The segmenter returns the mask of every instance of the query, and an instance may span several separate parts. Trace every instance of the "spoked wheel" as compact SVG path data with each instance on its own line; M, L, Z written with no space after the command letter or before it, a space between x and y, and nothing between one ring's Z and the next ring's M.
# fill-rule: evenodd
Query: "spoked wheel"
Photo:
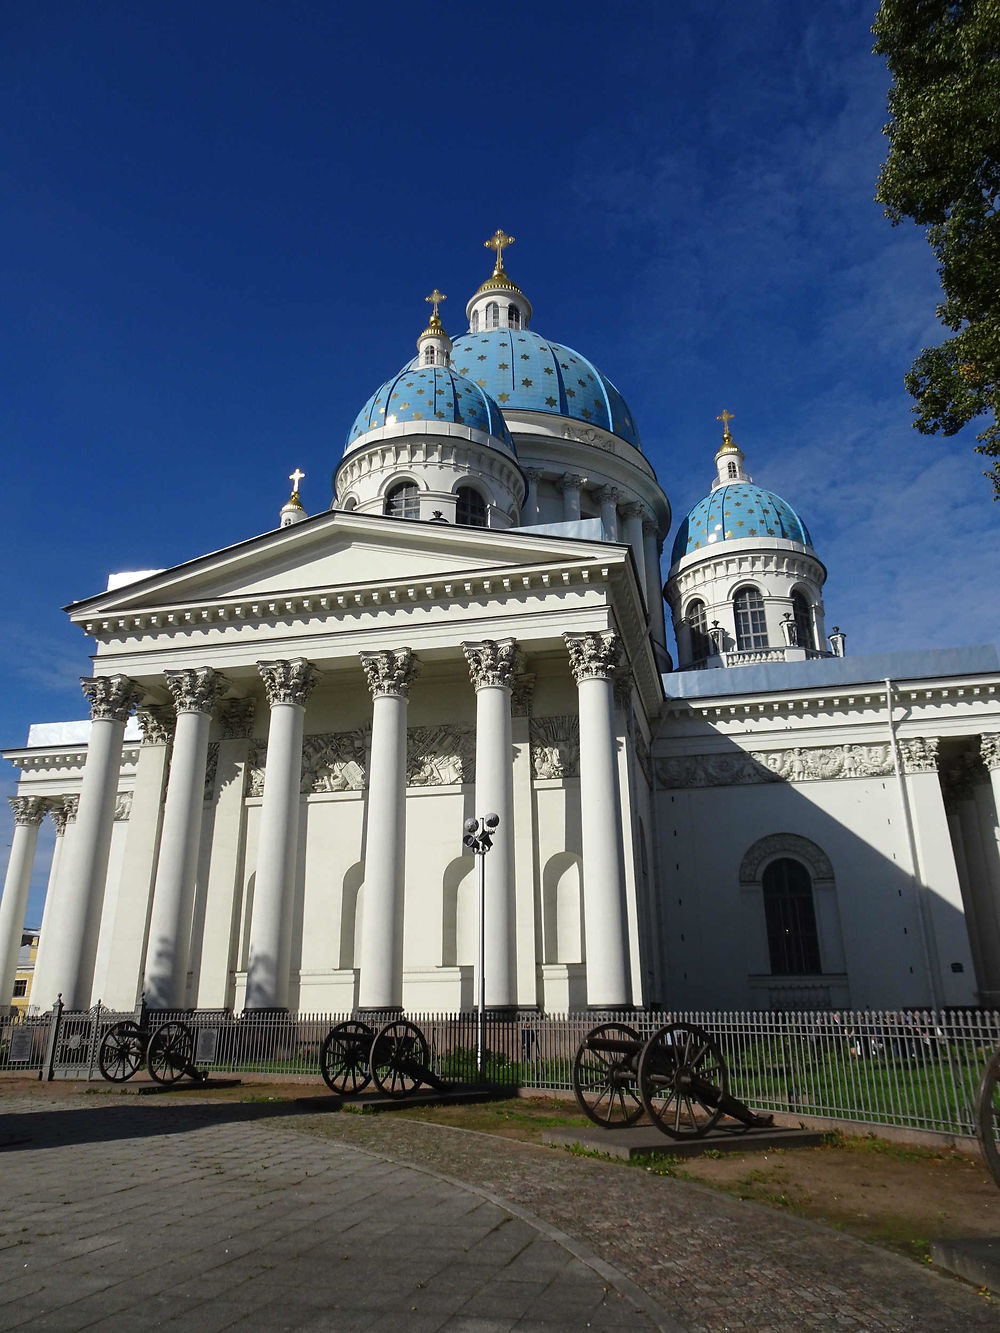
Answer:
M701 1137L714 1127L723 1114L721 1103L728 1090L728 1074L721 1052L709 1033L697 1025L682 1022L666 1025L655 1032L641 1052L638 1068L639 1092L644 1108L656 1126L672 1138Z
M106 1080L118 1083L127 1081L141 1068L144 1056L144 1040L142 1030L135 1022L126 1020L115 1024L105 1033L101 1041L98 1054L98 1064L101 1074Z
M323 1041L320 1054L320 1066L323 1079L332 1092L347 1095L356 1095L362 1092L372 1079L367 1062L374 1035L373 1029L363 1022L347 1021L333 1027Z
M572 1074L572 1086L578 1105L587 1117L603 1128L624 1127L636 1123L642 1115L644 1108L638 1092L637 1065L643 1042L636 1030L622 1023L608 1023L589 1032L576 1053Z
M173 1084L192 1069L193 1037L191 1030L182 1022L168 1022L157 1029L150 1040L147 1052L147 1065L149 1073L154 1080L164 1084Z
M407 1021L400 1020L384 1025L373 1040L369 1060L371 1075L376 1085L386 1096L402 1098L420 1086L427 1068L429 1055L426 1039L418 1027Z
M997 1051L988 1062L978 1089L976 1103L976 1126L983 1158L996 1183L1000 1186L1000 1051Z

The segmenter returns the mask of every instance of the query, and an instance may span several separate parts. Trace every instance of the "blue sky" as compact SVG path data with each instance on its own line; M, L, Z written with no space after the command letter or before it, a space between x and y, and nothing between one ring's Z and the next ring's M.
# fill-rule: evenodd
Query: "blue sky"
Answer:
M829 569L827 619L848 631L848 652L998 641L996 510L971 435L926 439L913 431L902 376L919 348L938 339L935 260L916 227L891 228L872 198L884 147L886 70L870 52L873 5L830 0L820 6L723 0L682 7L664 3L350 6L328 3L36 3L0 12L0 190L2 421L11 574L2 587L0 744L22 745L29 722L85 716L77 678L89 671L89 646L59 607L103 588L109 571L167 566L273 527L295 465L309 512L325 507L344 436L362 402L411 354L435 284L450 295L443 321L457 335L466 299L490 270L483 240L501 225L517 237L507 268L535 304L534 328L589 356L623 391L678 520L707 490L724 406L753 477L796 505Z

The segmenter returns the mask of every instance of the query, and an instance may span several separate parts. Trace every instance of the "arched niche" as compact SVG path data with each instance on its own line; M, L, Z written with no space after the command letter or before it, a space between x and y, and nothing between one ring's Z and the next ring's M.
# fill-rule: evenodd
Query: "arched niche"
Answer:
M475 966L478 950L478 882L474 855L464 855L453 860L446 868L443 879L442 924L442 966Z
M576 853L561 852L552 856L545 865L542 877L543 956L546 963L570 964L584 962L581 859Z
M363 861L355 862L347 871L343 879L341 909L340 952L340 967L345 970L355 968L360 955L360 937L363 914L363 890L365 866Z

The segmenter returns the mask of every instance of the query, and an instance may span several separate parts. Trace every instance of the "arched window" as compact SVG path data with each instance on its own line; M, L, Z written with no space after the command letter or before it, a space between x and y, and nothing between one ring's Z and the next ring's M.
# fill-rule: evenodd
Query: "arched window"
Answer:
M476 334L479 330L479 314L478 310L473 312L470 325L470 331Z
M707 619L704 601L696 600L689 604L686 617L688 622L690 633L690 644L691 660L696 661L712 656L714 652L714 646L707 631Z
M811 608L804 595L800 592L793 592L791 599L797 646L812 649L816 646L813 633Z
M734 597L735 622L737 645L739 652L766 648L768 644L764 604L758 588L748 586L738 590Z
M499 327L499 306L497 302L488 302L485 313L486 317L485 328L490 329Z
M738 466L736 462L732 460L728 462L727 469L728 476L731 478L738 478Z
M470 526L485 527L487 522L487 506L485 501L478 491L468 486L462 486L457 490L456 523Z
M821 972L820 951L810 875L803 863L790 858L780 858L771 862L764 870L761 880L771 969L772 975L815 975Z
M520 315L520 309L514 304L508 305L508 327L515 329L521 328Z
M410 482L404 482L393 487L388 491L385 501L385 515L410 519L419 517L419 494L417 484Z

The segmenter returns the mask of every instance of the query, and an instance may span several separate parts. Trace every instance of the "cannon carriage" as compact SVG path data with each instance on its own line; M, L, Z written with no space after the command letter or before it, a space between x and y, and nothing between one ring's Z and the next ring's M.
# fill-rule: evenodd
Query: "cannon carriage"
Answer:
M358 1096L372 1084L384 1095L399 1100L425 1086L439 1092L447 1092L452 1085L439 1078L430 1067L429 1049L425 1034L412 1022L397 1018L376 1029L362 1020L351 1020L335 1025L327 1034L320 1049L320 1069L325 1083L331 1091L343 1096Z
M597 1026L588 1033L575 1054L571 1084L578 1104L588 1118L604 1129L621 1128L636 1124L645 1114L654 1126L666 1135L676 1139L704 1137L727 1115L749 1128L763 1128L773 1124L773 1117L756 1113L730 1093L728 1068L717 1042L706 1029L689 1022L670 1023L658 1028L646 1041L630 1024L614 1021Z
M197 1068L194 1063L195 1038L191 1027L182 1021L166 1018L161 1022L156 1021L144 1004L138 1022L132 1019L116 1022L103 1034L98 1051L98 1066L103 1077L110 1082L121 1083L129 1081L144 1065L153 1081L170 1086L186 1076L201 1084L208 1079L207 1071Z

